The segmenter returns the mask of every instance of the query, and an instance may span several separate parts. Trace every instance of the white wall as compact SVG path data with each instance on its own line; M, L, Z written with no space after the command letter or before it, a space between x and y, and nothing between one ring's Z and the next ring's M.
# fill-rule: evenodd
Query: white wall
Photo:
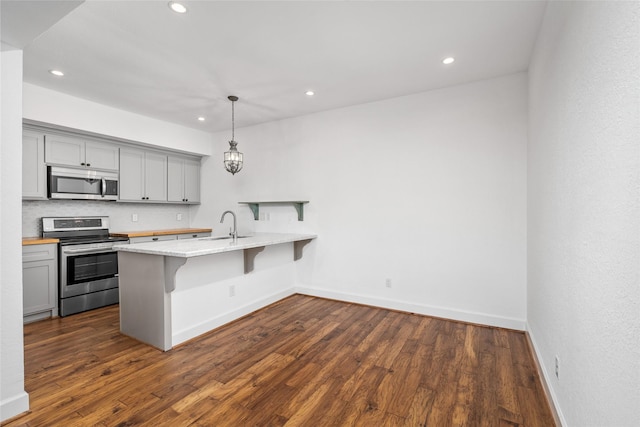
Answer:
M209 155L211 151L211 134L182 126L162 121L54 91L24 82L24 118L133 141L200 155Z
M255 258L254 271L244 275L244 256L242 251L234 251L207 256L189 258L176 274L176 289L171 293L172 335L172 345L174 346L255 311L295 293L296 275L296 264L293 260L293 242L265 247Z
M22 95L22 50L1 51L0 62L1 92L0 99L0 126L1 130L0 157L0 336L0 421L14 416L27 410L29 406L28 397L24 389L24 366L22 324L22 273L20 219L21 187Z
M193 225L209 224L227 208L239 211L242 231L315 231L320 237L304 250L313 254L314 263L300 270L303 292L452 318L522 329L526 318L526 74L516 75L300 117L236 130L236 139L245 155L245 168L234 177L224 171L221 153L227 149L228 133L215 134L214 155L203 164L203 206L194 209ZM260 208L271 220L254 222L247 206L235 204L242 200L310 200L305 209L305 222L298 222L293 206ZM386 287L386 278L391 278L391 288Z
M530 70L530 139L528 161L528 326L563 422L567 426L637 426L640 419L640 105L640 2L550 2ZM554 355L560 358L559 380L555 378Z

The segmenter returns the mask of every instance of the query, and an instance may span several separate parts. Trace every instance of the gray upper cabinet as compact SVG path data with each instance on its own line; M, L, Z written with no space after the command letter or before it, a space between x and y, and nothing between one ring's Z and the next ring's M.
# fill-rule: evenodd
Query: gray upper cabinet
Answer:
M161 149L148 148L129 141L120 141L115 138L90 135L27 123L23 129L23 200L47 200L47 166L51 165L102 170L119 172L119 200L124 202L200 204L200 185L201 158L187 153L182 154Z
M167 202L167 155L151 151L124 148L120 148L120 184L119 201L142 202Z
M85 158L86 166L91 168L111 170L117 171L119 168L119 148L113 144L88 141L85 144Z
M85 167L95 169L113 170L117 172L119 164L118 146L108 143L93 141L86 141L80 138L47 134L45 141L45 159L46 163L76 167Z
M173 202L193 204L200 203L200 163L199 159L186 158L174 156L168 156L168 196L167 201Z
M42 200L47 199L46 170L46 166L44 156L45 147L44 146L44 134L25 130L22 137L22 160L23 164L22 173L22 198L30 200Z

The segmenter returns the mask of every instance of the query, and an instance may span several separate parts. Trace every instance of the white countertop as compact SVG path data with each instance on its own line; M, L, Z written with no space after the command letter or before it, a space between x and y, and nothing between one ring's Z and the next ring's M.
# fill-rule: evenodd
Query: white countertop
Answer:
M221 239L215 240L217 237L209 237L193 239L162 241L120 245L114 246L114 249L121 251L156 255L186 258L240 250L292 242L315 239L318 235L312 234L263 233L257 233L247 237L238 238L234 243L232 239Z

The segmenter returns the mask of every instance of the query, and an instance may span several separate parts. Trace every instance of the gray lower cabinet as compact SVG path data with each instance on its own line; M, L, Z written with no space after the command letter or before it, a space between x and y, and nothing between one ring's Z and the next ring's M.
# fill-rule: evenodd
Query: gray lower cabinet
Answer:
M47 200L47 191L45 155L44 134L25 130L22 137L22 160L23 164L22 171L22 198L26 200Z
M209 237L211 236L211 233L193 233L191 234L181 234L177 235L177 239L179 240L190 239Z
M129 244L150 242L159 241L164 241L190 239L205 237L210 237L212 233L185 233L181 234L176 234L153 236L130 237Z
M57 258L57 244L43 244L41 245L33 245L23 246L23 312L24 322L27 323L51 317L58 316L58 289Z
M161 241L176 240L176 235L163 235L159 236L150 236L134 237L130 237L129 242L130 244L139 243L152 242L157 241Z

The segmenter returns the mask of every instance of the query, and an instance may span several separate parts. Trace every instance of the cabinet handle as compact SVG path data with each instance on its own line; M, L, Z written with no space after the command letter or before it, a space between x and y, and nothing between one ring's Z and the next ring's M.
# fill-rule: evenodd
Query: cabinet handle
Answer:
M85 166L85 163L83 162L80 163L82 164L80 165Z
M154 241L157 241L159 239L156 237L151 239Z
M89 163L87 163L86 166L91 166L91 164Z

